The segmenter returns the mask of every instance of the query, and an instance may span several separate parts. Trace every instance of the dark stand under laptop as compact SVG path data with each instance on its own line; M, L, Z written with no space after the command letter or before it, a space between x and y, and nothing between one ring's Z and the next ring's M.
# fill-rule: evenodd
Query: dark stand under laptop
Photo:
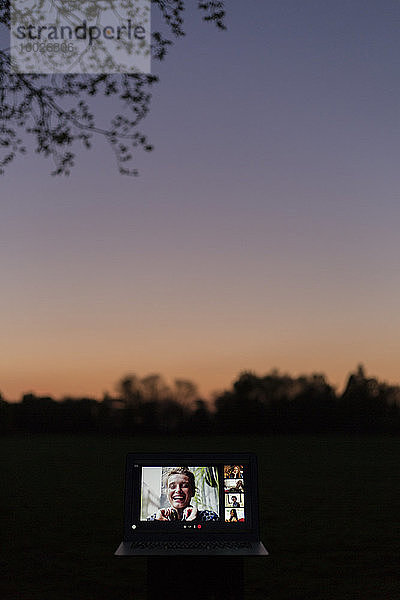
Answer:
M156 600L180 597L190 597L190 600L243 600L244 592L243 557L199 557L184 556L180 557L149 557L147 564L147 600Z
M148 556L148 599L165 598L167 590L183 593L191 590L191 598L240 600L243 595L243 556L264 556L268 554L259 538L257 469L256 457L249 453L188 453L132 453L127 456L126 471L124 526L124 538L116 552L116 556Z

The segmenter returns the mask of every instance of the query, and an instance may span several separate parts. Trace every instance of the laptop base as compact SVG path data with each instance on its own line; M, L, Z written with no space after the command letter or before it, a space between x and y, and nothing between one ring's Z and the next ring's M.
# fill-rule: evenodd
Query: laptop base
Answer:
M158 556L163 557L165 561L171 556L194 556L203 557L228 556L236 557L245 556L264 556L269 555L262 542L251 542L235 547L231 547L227 544L226 548L220 547L215 548L211 542L208 548L206 540L200 548L187 548L171 547L171 544L164 548L161 546L156 545L143 548L138 547L131 542L122 542L116 550L115 555L120 557L135 556Z

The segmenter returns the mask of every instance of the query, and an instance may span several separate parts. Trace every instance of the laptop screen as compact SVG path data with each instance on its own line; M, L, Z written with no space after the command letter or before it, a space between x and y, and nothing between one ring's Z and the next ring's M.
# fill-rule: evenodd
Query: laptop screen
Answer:
M154 534L189 533L225 533L229 534L255 530L257 526L257 489L255 457L250 454L213 454L197 453L181 454L128 454L127 461L125 507L125 539L131 539L136 534L145 532Z

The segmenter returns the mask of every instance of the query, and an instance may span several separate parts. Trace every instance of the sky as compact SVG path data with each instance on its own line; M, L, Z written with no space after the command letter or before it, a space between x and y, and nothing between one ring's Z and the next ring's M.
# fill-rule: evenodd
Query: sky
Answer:
M156 148L151 154L138 151L134 162L140 173L137 179L119 175L111 149L100 138L92 151L80 151L70 178L51 177L52 163L32 152L13 162L2 177L0 212L1 336L0 391L7 400L18 400L23 393L101 397L104 392L114 393L117 382L127 374L161 373L169 383L178 377L194 380L204 397L229 387L243 369L263 375L275 368L291 374L322 372L340 391L350 371L363 363L369 375L394 383L400 383L400 285L399 252L400 6L397 1L291 0L229 0L225 33L203 22L194 7L186 11L185 38L177 41L162 64L152 64L161 81L154 88L151 111L141 128ZM103 118L113 111L99 100L98 109Z

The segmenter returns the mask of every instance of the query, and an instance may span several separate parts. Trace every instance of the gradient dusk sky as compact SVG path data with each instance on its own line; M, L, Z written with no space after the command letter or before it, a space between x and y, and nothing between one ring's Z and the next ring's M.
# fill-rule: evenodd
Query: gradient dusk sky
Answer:
M100 397L128 373L161 373L170 382L176 377L193 379L204 395L228 387L241 370L250 369L262 375L274 368L293 374L320 372L341 389L349 371L364 363L367 373L397 384L400 380L400 230L400 3L396 0L272 0L228 0L226 33L202 22L198 10L186 10L186 38L177 41L164 62L153 66L161 81L154 88L152 110L141 126L156 148L152 154L137 153L138 178L120 177L108 144L99 139L93 151L80 151L70 178L51 178L52 163L32 153L10 165L1 181L0 244L2 357L0 363L0 389L6 400L16 400L27 391L61 397L68 394Z

